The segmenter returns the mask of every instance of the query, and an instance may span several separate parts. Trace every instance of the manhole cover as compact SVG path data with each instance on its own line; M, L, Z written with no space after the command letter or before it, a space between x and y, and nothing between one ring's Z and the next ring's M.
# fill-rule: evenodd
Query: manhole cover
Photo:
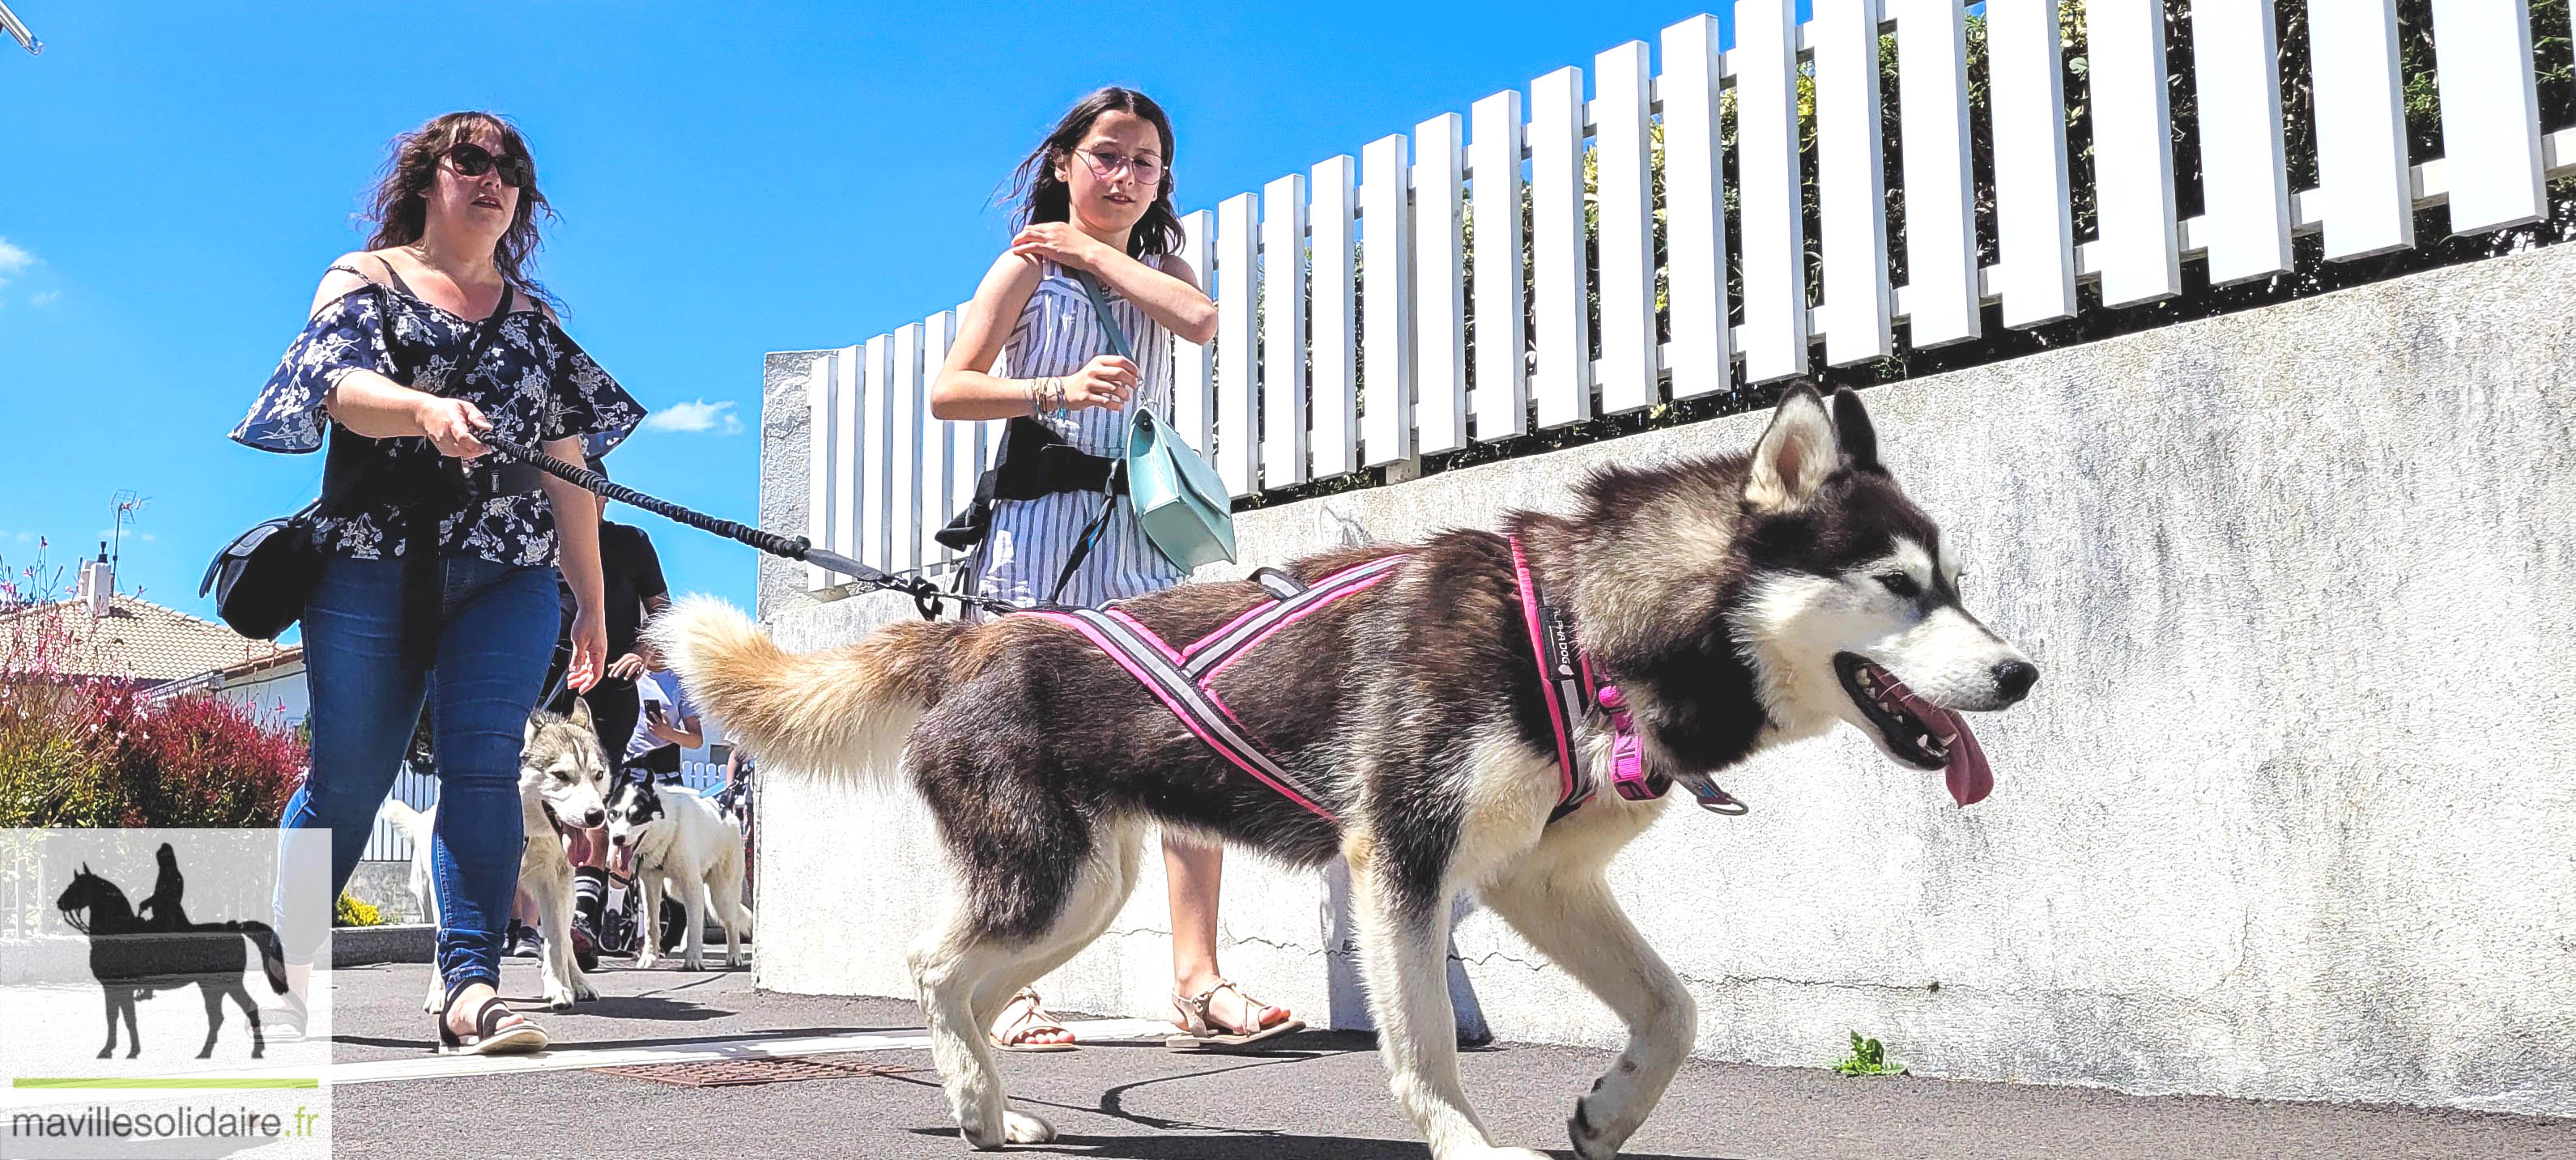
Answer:
M732 1086L898 1074L917 1070L909 1067L812 1057L792 1056L592 1068L599 1072L672 1085L696 1087Z

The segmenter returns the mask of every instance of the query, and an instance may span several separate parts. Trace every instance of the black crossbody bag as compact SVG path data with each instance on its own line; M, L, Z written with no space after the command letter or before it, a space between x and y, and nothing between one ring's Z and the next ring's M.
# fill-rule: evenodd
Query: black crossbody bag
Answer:
M215 555L201 581L199 597L214 593L219 617L242 637L272 641L300 619L318 581L325 558L313 536L319 517L346 515L388 498L400 503L427 503L466 498L473 491L463 463L442 457L436 470L416 473L413 479L382 478L386 459L377 440L355 434L336 421L331 422L320 497L291 516L264 521L238 536ZM506 286L499 307L478 326L474 342L460 369L458 387L482 362L492 338L515 305L515 288Z

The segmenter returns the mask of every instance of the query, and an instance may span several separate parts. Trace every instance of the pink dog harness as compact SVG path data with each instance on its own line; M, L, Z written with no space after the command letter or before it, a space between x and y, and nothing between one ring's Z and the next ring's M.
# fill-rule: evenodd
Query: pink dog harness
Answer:
M1388 579L1411 555L1394 553L1339 571L1308 585L1271 568L1253 575L1270 597L1204 637L1177 648L1121 609L1042 610L1022 613L1063 623L1081 633L1162 702L1192 733L1230 763L1317 816L1338 823L1320 795L1274 759L1253 739L1213 687L1213 679L1281 630ZM1590 799L1592 791L1576 764L1572 725L1593 706L1608 714L1613 728L1613 785L1623 798L1648 801L1665 793L1673 779L1645 771L1642 748L1617 686L1596 686L1588 663L1581 658L1562 617L1540 594L1516 538L1512 548L1523 613L1540 666L1561 781L1561 796L1549 820L1563 818ZM1743 813L1745 808L1704 777L1684 777L1705 808L1724 813Z
M1612 787L1624 799L1638 802L1662 797L1675 779L1646 771L1642 746L1624 696L1616 685L1598 684L1589 660L1573 640L1565 618L1540 590L1518 538L1509 540L1523 609L1543 682L1566 792L1550 821L1564 816L1590 798L1590 787L1579 785L1570 724L1595 707L1608 716L1612 729ZM1705 810L1739 816L1749 809L1704 775L1686 774L1680 778Z

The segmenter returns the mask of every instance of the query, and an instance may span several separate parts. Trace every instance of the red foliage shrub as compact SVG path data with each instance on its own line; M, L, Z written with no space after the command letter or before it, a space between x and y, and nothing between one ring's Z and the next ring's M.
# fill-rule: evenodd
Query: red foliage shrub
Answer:
M291 731L250 707L199 694L157 701L131 681L74 676L65 671L72 640L60 621L60 604L22 608L0 625L0 827L262 827L275 826L307 763L306 748ZM0 586L0 599L15 594Z
M301 778L307 750L289 733L261 721L250 708L200 694L152 704L137 717L121 756L120 767L134 809L147 820L142 824L226 827L274 827Z

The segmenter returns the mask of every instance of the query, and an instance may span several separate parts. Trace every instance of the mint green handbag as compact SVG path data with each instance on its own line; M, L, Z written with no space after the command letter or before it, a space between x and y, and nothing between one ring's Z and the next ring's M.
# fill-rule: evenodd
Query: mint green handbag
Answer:
M1207 460L1177 436L1151 407L1135 405L1123 465L1128 495L1148 540L1171 562L1186 571L1222 560L1236 561L1236 540L1231 519L1231 494ZM1074 272L1089 297L1116 354L1142 366L1116 322L1097 280L1087 271Z

